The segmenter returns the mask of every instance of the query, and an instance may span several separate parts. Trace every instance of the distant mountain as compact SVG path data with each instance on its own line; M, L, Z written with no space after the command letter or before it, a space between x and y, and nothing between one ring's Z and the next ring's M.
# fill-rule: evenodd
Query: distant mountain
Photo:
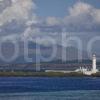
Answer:
M77 60L78 58L78 49L75 47L70 46L72 47L63 47L59 45L57 45L57 51L53 59L47 62L59 60L62 60L62 54L64 57L65 59L66 57L66 61ZM28 45L28 54L31 59L32 57L32 61L29 62L36 62L36 45L40 47L41 53L42 56L46 58L50 57L53 51L52 50L52 46L46 46L34 43L34 42L29 41ZM9 63L25 63L28 61L25 61L24 56L25 50L27 51L26 47L25 47L23 42L22 41L18 41L16 46L18 46L18 51L19 51L16 57L17 58L12 61L10 62ZM15 49L13 44L10 43L10 41L6 41L8 42L2 44L1 49L1 53L6 59L10 59L11 56L13 56L14 52ZM87 53L84 51L82 51L82 55L83 59L87 59ZM0 63L8 63L8 62L3 61L1 56L0 59ZM66 54L64 53L63 55L63 49L65 52L66 50ZM41 60L41 62L46 62L42 60ZM40 57L39 55L38 53L38 57Z

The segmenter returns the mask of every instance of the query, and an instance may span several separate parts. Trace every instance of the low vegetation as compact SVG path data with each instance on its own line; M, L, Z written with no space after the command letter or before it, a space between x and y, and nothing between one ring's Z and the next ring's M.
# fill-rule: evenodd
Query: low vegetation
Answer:
M0 77L83 77L87 75L83 75L82 73L71 72L73 73L69 73L55 72L22 72L18 71L20 72L0 72ZM91 76L95 77L100 77L100 72L97 73L90 76L93 77Z

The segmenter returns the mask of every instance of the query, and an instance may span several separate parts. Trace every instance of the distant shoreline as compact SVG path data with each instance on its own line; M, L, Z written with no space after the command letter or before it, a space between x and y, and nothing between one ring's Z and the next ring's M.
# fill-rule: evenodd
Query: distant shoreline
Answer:
M0 72L0 77L100 77L100 72L96 73L97 74L93 74L89 76L90 75L85 75L81 73L71 72L73 73L69 73L55 72L24 72L20 71L22 72L18 71L20 72Z

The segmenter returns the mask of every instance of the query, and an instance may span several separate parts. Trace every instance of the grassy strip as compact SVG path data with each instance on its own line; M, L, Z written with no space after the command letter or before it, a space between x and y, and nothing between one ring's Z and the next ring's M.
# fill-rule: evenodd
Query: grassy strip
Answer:
M67 73L55 72L0 72L0 77L83 77L87 75L83 75L82 73L77 73L75 72L71 73ZM96 77L100 77L100 73L97 73L90 76Z

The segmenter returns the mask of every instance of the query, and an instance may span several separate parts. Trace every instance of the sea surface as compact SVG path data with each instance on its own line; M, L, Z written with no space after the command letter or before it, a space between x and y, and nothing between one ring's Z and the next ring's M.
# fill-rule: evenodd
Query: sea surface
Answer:
M1 77L0 80L0 100L100 100L100 78L94 77L62 77L64 78L57 77L53 78L45 77Z

